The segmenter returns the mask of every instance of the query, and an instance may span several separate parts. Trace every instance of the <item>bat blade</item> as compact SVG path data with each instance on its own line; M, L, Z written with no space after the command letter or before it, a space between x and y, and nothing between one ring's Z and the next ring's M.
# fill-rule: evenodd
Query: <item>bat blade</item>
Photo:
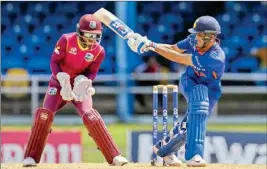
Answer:
M133 30L132 30L124 23L118 18L107 10L103 8L101 8L93 14L96 18L100 20L101 22L107 26L122 38L124 39L128 39L126 38L129 33L133 33Z

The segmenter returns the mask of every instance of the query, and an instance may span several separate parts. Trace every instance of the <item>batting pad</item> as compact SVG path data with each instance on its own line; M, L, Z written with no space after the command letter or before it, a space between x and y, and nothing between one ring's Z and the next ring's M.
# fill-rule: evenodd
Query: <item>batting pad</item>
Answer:
M54 113L47 109L43 108L38 108L36 111L35 116L34 123L30 133L26 150L24 156L24 158L31 157L35 160L36 163L39 163L45 146L48 136L51 131L51 126L53 121L54 115Z
M204 143L206 132L206 119L209 112L209 106L208 89L206 86L202 85L196 85L192 90L192 91L189 96L189 100L188 104L189 108L188 114L187 125L187 132L186 141L187 139L186 147L185 160L190 160L194 155L198 154L202 157L203 157L204 147Z
M98 147L98 148L102 153L106 159L109 164L112 164L113 160L113 158L119 155L121 155L120 154L119 150L108 131L101 116L100 115L95 109L91 109L90 111L86 112L83 116L83 122L87 129L89 133L89 134L93 139Z

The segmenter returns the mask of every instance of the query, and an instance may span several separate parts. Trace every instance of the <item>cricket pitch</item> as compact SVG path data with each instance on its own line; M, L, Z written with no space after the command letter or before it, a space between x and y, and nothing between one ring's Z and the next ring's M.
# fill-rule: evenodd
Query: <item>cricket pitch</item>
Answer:
M117 166L110 166L106 163L73 163L69 164L38 164L38 166L33 168L40 169L113 169L117 168L124 169L157 169L160 167L158 166L151 166L151 164L145 163L130 163L124 166L119 167ZM247 165L227 164L209 164L205 167L201 167L199 168L208 169L266 169L267 165ZM22 164L1 164L1 169L27 169L23 167L22 168ZM192 169L192 167L188 167L184 164L180 167L165 167L161 166L164 168L168 168L187 169Z

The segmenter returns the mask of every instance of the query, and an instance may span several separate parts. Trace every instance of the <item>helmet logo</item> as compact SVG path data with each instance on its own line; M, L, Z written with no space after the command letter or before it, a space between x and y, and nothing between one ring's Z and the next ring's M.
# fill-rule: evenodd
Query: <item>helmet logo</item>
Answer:
M198 18L194 23L193 26L193 28L196 28L197 24L199 20Z
M94 21L90 21L89 26L91 29L95 29L96 27L96 22Z

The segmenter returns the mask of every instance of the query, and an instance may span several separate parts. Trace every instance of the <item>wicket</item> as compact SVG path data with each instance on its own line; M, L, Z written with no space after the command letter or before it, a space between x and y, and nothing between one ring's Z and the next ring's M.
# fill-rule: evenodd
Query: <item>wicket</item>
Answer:
M153 86L153 133L152 131L153 139L153 145L157 145L156 144L158 140L158 97L159 89L161 89L163 95L162 99L162 103L163 121L163 139L165 139L168 135L168 89L172 89L173 99L173 125L177 125L175 124L178 123L178 86L176 85L157 85ZM157 155L153 152L152 157L152 161L154 164L157 158ZM163 160L163 165L165 165L164 162Z

